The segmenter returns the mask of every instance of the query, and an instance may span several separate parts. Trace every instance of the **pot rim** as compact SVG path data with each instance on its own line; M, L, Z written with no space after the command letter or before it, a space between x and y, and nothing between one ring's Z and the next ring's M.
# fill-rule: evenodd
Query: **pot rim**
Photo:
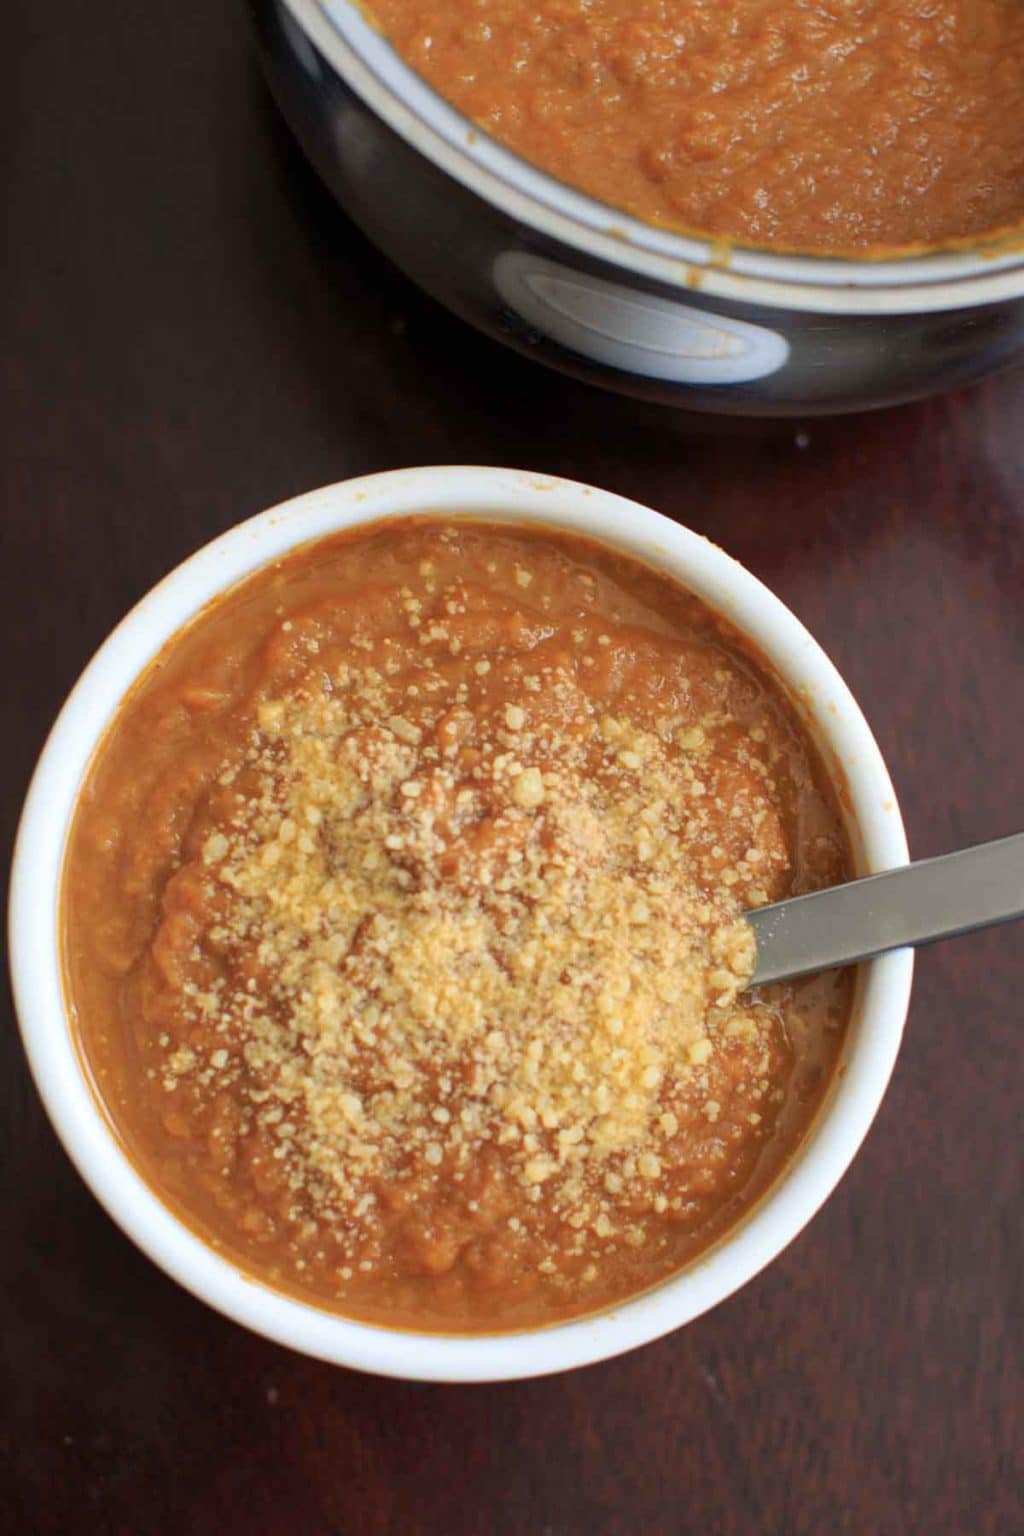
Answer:
M672 575L730 618L764 653L806 715L827 759L844 779L844 798L863 873L906 863L908 846L891 781L870 729L834 665L788 608L747 570L709 541L648 508L594 487L523 471L470 466L440 466L381 473L307 493L235 526L185 561L145 596L100 647L69 696L42 752L23 811L13 860L10 896L10 958L17 1012L30 1067L54 1128L89 1187L130 1238L180 1284L221 1312L272 1340L328 1361L384 1375L435 1381L484 1381L542 1375L611 1357L682 1326L732 1294L781 1252L823 1204L851 1162L879 1108L899 1049L912 979L913 952L902 950L860 967L853 1017L831 1087L813 1125L783 1171L743 1220L695 1262L654 1289L595 1315L534 1331L460 1337L401 1331L349 1320L271 1289L218 1254L173 1214L135 1170L99 1103L72 1037L63 985L59 925L60 889L69 825L92 756L128 688L172 636L212 599L289 550L336 530L418 512L560 527L596 538Z
M930 313L1004 302L1024 295L1024 233L968 248L882 259L858 260L780 253L694 237L649 225L559 182L480 130L403 61L354 0L277 0L286 26L314 80L321 67L310 42L370 110L431 163L513 221L616 270L644 278L694 299L695 293L715 299L816 313L860 315Z

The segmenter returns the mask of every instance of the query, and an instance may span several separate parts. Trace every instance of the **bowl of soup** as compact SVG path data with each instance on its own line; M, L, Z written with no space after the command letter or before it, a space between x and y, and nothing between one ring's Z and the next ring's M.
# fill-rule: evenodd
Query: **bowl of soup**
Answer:
M864 2L829 13L791 0L744 0L728 8L698 0L526 6L522 0L381 0L369 8L344 0L250 0L257 40L274 93L312 160L352 216L401 268L465 319L535 359L610 388L706 411L785 415L852 410L902 400L968 382L1018 359L1024 274L1024 138L1015 108L1024 78L1024 22L1004 0Z
M867 725L829 660L783 605L721 550L654 512L591 487L508 470L441 468L383 474L317 491L237 526L169 575L116 629L73 690L41 758L23 814L11 881L11 963L28 1061L56 1130L86 1181L117 1222L167 1272L223 1313L280 1342L342 1365L420 1379L477 1380L544 1374L613 1355L686 1323L742 1285L793 1238L838 1182L876 1113L898 1050L911 982L910 952L784 984L750 989L755 953L747 910L907 860L893 788Z

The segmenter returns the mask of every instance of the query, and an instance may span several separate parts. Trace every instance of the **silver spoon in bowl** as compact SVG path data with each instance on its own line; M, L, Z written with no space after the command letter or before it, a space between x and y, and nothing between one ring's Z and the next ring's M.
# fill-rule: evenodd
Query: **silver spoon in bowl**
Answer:
M903 946L916 946L1024 916L1024 832L762 907L745 914L757 940L757 960L750 987L864 960Z

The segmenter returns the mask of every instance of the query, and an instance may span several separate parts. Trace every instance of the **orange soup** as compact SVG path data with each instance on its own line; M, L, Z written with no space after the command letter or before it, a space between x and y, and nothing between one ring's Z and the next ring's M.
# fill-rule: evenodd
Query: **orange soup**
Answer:
M66 985L77 1038L99 1097L131 1160L171 1209L225 1257L267 1284L355 1318L438 1331L514 1329L553 1322L627 1298L674 1273L738 1220L795 1149L825 1091L850 1013L850 975L836 973L749 992L754 947L746 909L850 876L838 802L804 727L772 672L729 625L673 581L591 542L559 533L426 518L381 523L306 546L231 590L171 641L123 704L92 764L70 832L62 903Z
M372 0L372 12L404 58L458 108L490 134L565 182L651 223L678 226L756 245L852 251L972 238L1024 219L1024 7L1014 0L570 0Z

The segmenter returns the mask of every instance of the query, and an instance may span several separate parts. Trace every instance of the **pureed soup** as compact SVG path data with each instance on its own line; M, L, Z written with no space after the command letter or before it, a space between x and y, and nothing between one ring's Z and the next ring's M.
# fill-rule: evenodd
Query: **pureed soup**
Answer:
M755 953L743 910L850 875L837 800L803 726L768 668L728 624L672 580L590 541L554 531L422 518L383 522L305 546L232 590L173 639L127 698L99 750L76 809L66 861L63 906L66 985L77 1036L98 1094L131 1160L166 1203L215 1249L268 1284L356 1318L444 1332L529 1327L587 1312L641 1291L679 1269L738 1219L794 1150L821 1100L840 1047L852 999L848 972L745 992Z
M372 12L404 58L458 108L496 138L562 180L644 220L765 246L850 252L976 237L1024 220L1024 7L1019 0L568 0L371 0Z

